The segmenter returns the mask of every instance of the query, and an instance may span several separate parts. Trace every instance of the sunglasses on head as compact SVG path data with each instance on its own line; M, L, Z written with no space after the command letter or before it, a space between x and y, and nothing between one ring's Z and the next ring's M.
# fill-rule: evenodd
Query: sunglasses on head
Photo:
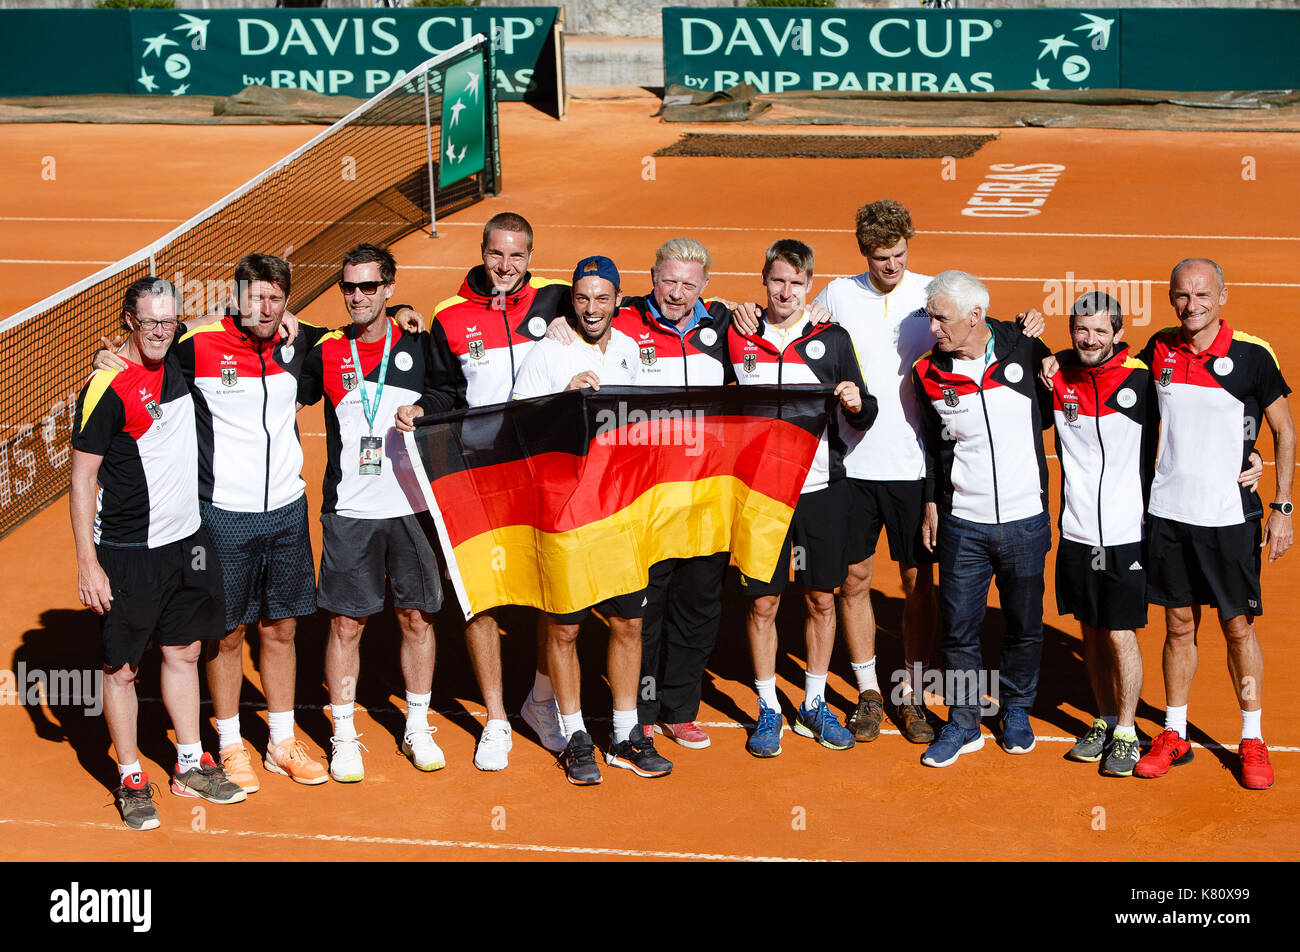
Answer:
M367 296L376 294L380 287L384 286L384 282L380 281L348 282L350 281L340 280L338 286L344 294L349 294L358 289Z

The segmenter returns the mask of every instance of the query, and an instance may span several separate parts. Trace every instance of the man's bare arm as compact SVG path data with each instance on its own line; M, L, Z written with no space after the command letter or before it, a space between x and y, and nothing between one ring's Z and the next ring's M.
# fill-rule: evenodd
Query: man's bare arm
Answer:
M70 509L78 569L78 593L81 603L101 615L110 609L112 598L110 582L99 563L94 543L93 526L96 513L97 476L103 457L73 449L71 461Z
M1275 451L1276 502L1290 502L1296 459L1296 433L1293 419L1286 397L1282 396L1276 399L1265 411L1265 418L1274 435ZM1292 517L1272 509L1263 530L1262 547L1267 547L1270 562L1280 558L1293 543L1293 528Z

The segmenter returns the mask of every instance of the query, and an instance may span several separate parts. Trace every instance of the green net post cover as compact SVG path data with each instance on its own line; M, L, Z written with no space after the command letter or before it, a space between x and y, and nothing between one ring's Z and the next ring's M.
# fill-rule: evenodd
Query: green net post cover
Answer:
M439 187L445 186L483 170L485 157L485 119L487 96L484 79L485 61L482 52L447 67L443 77L441 124L441 153L439 157Z

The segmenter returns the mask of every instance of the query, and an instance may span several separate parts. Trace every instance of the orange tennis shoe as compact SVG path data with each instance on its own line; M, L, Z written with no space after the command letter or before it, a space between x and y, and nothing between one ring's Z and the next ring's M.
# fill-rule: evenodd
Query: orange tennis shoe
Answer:
M248 793L254 793L260 789L260 785L251 765L251 757L242 742L222 747L219 752L220 761L227 778Z
M311 785L325 783L328 778L327 770L322 764L311 758L303 742L293 736L278 744L269 746L264 761L264 767L271 772L286 776L299 783Z

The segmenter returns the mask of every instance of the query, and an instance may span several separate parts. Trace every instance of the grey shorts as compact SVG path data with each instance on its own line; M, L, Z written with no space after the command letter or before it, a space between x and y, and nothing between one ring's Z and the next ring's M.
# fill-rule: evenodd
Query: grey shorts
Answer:
M333 513L322 513L323 541L317 596L318 607L332 614L360 618L381 613L385 602L385 579L392 586L394 607L436 613L442 606L442 593L435 553L417 518L411 515L379 519L356 519Z

